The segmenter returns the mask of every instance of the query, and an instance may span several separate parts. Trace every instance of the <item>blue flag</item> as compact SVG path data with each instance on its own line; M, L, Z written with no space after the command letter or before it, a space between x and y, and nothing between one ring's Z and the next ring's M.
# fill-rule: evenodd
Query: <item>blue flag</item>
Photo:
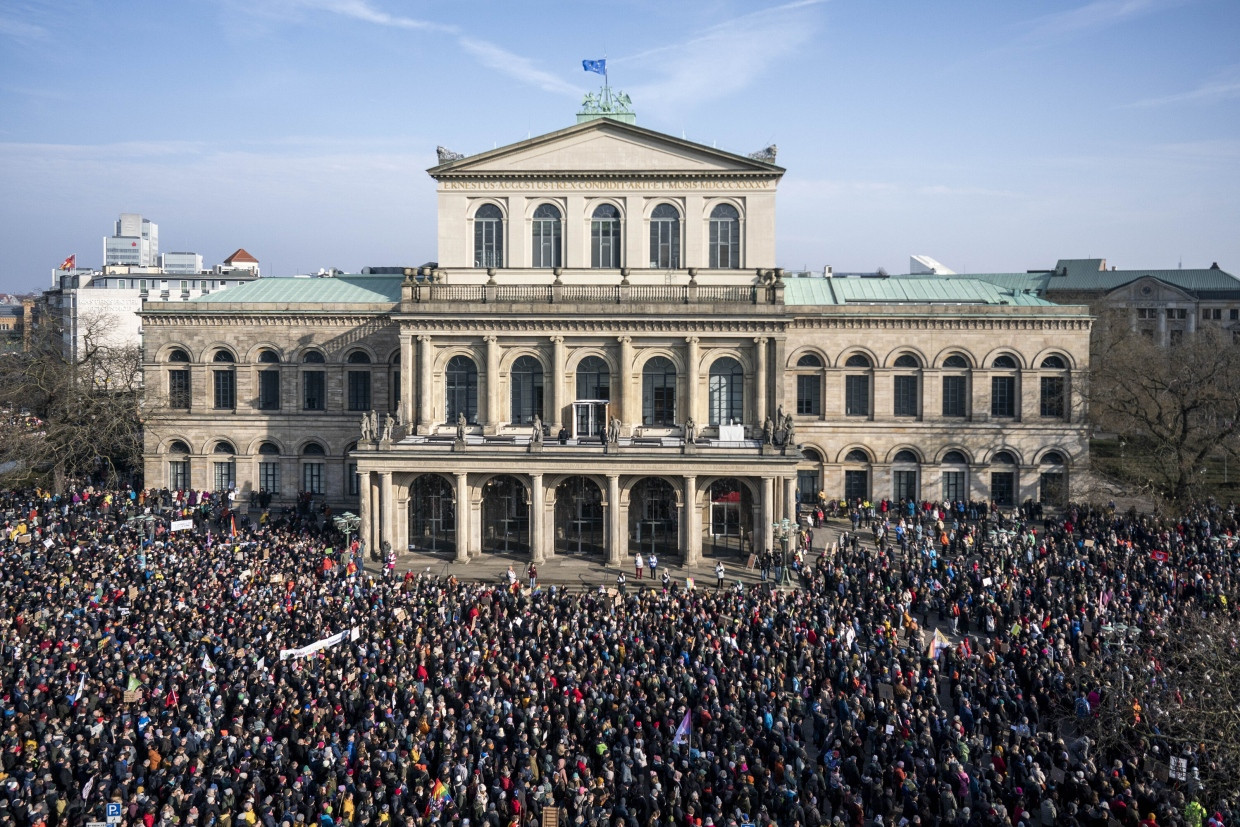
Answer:
M606 59L590 60L582 60L583 69L586 71L606 75Z
M684 718L674 734L673 742L673 746L688 743L691 737L691 722L690 713L686 712Z

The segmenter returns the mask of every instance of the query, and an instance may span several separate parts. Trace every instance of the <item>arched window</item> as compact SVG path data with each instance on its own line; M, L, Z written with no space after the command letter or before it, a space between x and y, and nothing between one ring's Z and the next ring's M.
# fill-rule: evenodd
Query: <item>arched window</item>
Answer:
M302 491L311 494L324 494L324 477L325 463L323 459L327 453L320 443L310 442L302 450L303 461L302 466Z
M303 409L309 411L321 411L326 409L326 372L321 369L302 369ZM316 350L305 351L302 357L303 364L316 366L325 364L324 354Z
M817 501L817 492L821 490L820 485L823 460L819 452L812 448L805 448L802 452L801 460L798 464L797 477L797 495L799 503L812 504Z
M175 440L168 446L168 454L171 455L168 462L169 482L169 488L175 490L184 490L189 488L190 476L190 464L188 456L190 449L188 444L180 440Z
M213 476L213 491L227 491L235 488L235 448L231 443L225 440L220 440L214 445L213 452L216 456L212 464Z
M870 463L870 458L863 449L853 449L845 456L845 462L854 463Z
M455 423L462 413L468 423L477 422L477 389L478 379L476 366L472 359L462 354L451 358L447 365L445 373L445 412L448 423Z
M675 269L680 267L680 214L676 207L670 204L664 203L655 207L651 214L650 227L650 268L655 269Z
M562 222L560 210L554 204L540 204L533 213L532 232L532 267L537 268L549 268L561 266L562 234Z
M966 369L969 367L969 362L965 357L957 353L947 356L943 363L943 368Z
M919 415L920 409L919 378L917 374L898 374L893 377L893 415L900 417L915 417ZM913 355L906 353L900 355L894 360L893 367L907 370L920 368L920 362Z
M258 468L259 472L259 491L277 495L280 491L280 464L279 459L280 449L273 442L262 442L258 448L259 458Z
M369 411L372 407L372 377L369 368L349 369L346 376L347 384L347 405L349 411ZM346 360L348 364L362 366L371 364L370 356L364 351L355 350L349 354Z
M943 417L963 418L968 415L969 392L968 385L969 378L967 374L956 373L952 374L944 374L941 379L942 385L942 413ZM943 369L966 370L970 367L968 361L962 354L954 353L945 358L943 362Z
M182 349L178 348L171 351L168 357L168 362L179 363L186 363L191 361L188 353Z
M919 500L919 458L910 450L905 449L898 452L893 459L894 467L892 471L892 496L896 501L913 502Z
M729 204L719 204L712 210L709 225L709 267L716 269L735 269L740 267L740 234L739 229L740 219L739 212Z
M655 356L646 362L643 368L643 394L642 398L643 412L643 426L670 427L676 423L676 370L674 365L667 357Z
M302 355L302 362L308 364L321 364L325 363L325 357L320 351L308 351Z
M1054 451L1049 451L1041 459L1040 464L1045 465L1064 465L1065 461L1063 456L1061 453Z
M591 223L591 267L602 269L612 269L621 267L621 238L619 209L610 204L601 204L593 211Z
M579 363L576 374L576 399L581 400L610 400L610 379L609 368L606 362L600 357L591 355L586 357Z
M235 361L233 354L227 350L221 348L214 353L213 363L228 364L227 368L216 369L211 371L212 375L214 408L218 410L231 410L236 408L236 389L235 374L231 366Z
M258 362L264 364L275 364L279 363L279 357L275 352L269 349L263 349L258 356Z
M263 410L279 410L281 406L280 381L280 371L278 367L269 367L258 371L258 409ZM279 357L275 352L269 349L262 349L258 355L258 362L262 365L278 365Z
M854 354L845 361L845 367L853 369L863 369L868 372L851 372L845 375L845 415L850 416L869 417L871 408L870 403L871 378L868 371L872 366L871 360L863 354Z
M1007 506L1015 505L1016 499L1017 486L1016 459L1012 454L1006 451L997 452L992 458L991 466L999 466L990 472L991 486L990 499L998 505Z
M863 468L845 468L844 473L844 497L850 502L869 500L870 472L869 468L870 458L862 449L853 449L845 456L845 462L856 465L861 464Z
M814 372L797 373L796 378L796 414L800 416L821 416L822 379L820 372L823 365L821 359L813 353L806 353L799 357L796 364L797 369L803 369Z
M1014 455L1007 451L1001 451L992 456L991 464L1012 465L1017 464Z
M169 454L188 454L191 452L188 444L180 440L175 440L169 444L168 451Z
M1067 366L1063 358L1057 355L1050 355L1043 359L1041 365L1041 369L1046 370L1064 370Z
M744 416L743 394L744 378L743 368L735 359L728 357L717 359L711 366L709 376L709 425L724 425L743 420Z
M259 445L258 453L263 456L279 455L280 449L273 442L264 442Z
M169 407L176 409L189 409L191 405L191 390L190 371L188 367L176 367L168 370L168 385ZM188 353L184 349L176 348L169 353L168 360L171 364L184 365L191 361Z
M532 356L524 355L515 360L510 373L511 385L511 410L510 421L514 424L523 424L532 423L534 415L543 416L543 370L540 362Z
M953 450L946 453L943 457L941 464L946 467L941 470L942 488L942 496L944 501L950 503L960 502L968 500L968 477L967 460L962 452Z
M1017 377L1013 375L996 375L991 377L992 392L991 397L991 415L995 417L1010 418L1016 418L1018 409L1017 392ZM1012 356L1004 354L995 358L992 363L993 369L1008 370L1015 370L1018 366L1016 361Z
M495 204L484 204L476 212L474 218L474 266L482 268L503 267L503 214Z
M234 446L228 440L220 440L215 445L213 449L213 453L220 454L235 454L236 452Z

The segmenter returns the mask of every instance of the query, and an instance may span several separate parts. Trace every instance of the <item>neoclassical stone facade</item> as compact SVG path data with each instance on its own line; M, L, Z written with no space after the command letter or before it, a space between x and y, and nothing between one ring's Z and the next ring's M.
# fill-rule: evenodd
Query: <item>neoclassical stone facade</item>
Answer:
M267 280L186 303L143 305L151 425L146 448L147 484L268 491L280 502L304 492L358 512L368 544L441 551L462 559L489 552L518 552L539 561L560 554L597 554L614 563L638 551L690 561L775 547L774 525L817 496L905 499L1063 500L1088 449L1079 388L1088 364L1088 312L961 278L929 291L923 279L792 279L774 268L774 193L782 168L613 121L598 120L430 169L439 184L439 263L403 274Z

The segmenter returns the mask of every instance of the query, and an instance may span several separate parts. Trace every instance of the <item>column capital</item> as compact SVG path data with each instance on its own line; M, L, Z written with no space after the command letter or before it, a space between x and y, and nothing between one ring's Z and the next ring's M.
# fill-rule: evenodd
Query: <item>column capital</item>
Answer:
M630 344L632 341L632 337L625 335L617 337L617 342L621 344Z
M564 336L556 334L549 337L550 341L554 344L562 344L564 341Z
M695 345L700 343L700 337L696 336L685 336L685 342L691 345Z
M764 345L768 343L769 339L768 337L754 337L753 342L758 345Z
M484 337L484 341L488 344L495 344L498 340L498 336L494 334L489 334Z
M418 334L416 337L417 341L421 343L429 343L432 338L430 334Z

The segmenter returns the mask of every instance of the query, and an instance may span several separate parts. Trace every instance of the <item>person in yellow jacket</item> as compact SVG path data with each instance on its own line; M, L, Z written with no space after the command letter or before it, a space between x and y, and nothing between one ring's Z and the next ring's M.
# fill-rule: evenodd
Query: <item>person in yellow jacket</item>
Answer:
M1201 803L1194 799L1189 802L1184 811L1184 817L1185 823L1191 827L1202 827L1207 814L1207 811Z

